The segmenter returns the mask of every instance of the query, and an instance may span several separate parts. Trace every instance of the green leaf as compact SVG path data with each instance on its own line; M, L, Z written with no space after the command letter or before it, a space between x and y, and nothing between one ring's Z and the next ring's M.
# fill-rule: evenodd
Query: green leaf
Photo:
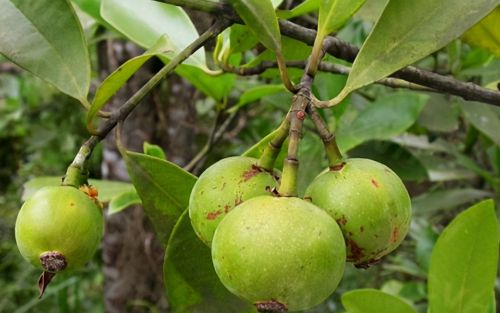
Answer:
M358 289L343 294L341 299L343 305L349 313L416 313L415 309L403 300L401 298L373 289Z
M499 4L499 0L478 0L474 1L462 0L432 0L412 1L390 0L374 28L363 45L354 63L345 88L339 97L343 97L354 90L374 82L389 75L402 68L419 60L444 46L461 35L465 31L485 16Z
M277 20L277 17L274 10L272 2L269 0L229 0L228 2L231 4L245 23L249 27L264 46L277 54L281 54L281 37Z
M147 51L143 54L128 60L121 65L102 82L98 88L95 95L90 108L87 114L87 125L91 126L93 120L99 111L108 101L128 80L134 74L140 69L143 64L153 57L167 52L170 48L168 38L161 36L155 44Z
M305 0L291 10L282 10L277 13L278 17L284 19L290 19L299 16L303 15L310 12L318 9L320 4L320 0Z
M363 4L366 0L321 0L319 8L318 29L317 37L323 38L329 34L339 29Z
M178 220L168 244L164 260L164 280L169 304L173 313L207 313L236 312L240 313L256 312L251 304L240 299L230 293L220 282L213 267L210 249L197 238L192 228L187 209Z
M136 191L129 191L131 192L126 192L119 195L115 197L110 201L108 209L107 214L110 215L120 212L130 206L143 203L141 201Z
M197 31L186 13L179 7L149 0L102 0L101 13L102 17L116 29L122 33L128 38L143 47L149 49L158 41L161 36L165 36L169 41L170 50L167 55L171 58L180 52L199 36ZM187 59L184 63L204 69L207 69L205 53L203 49L199 49Z
M90 84L90 62L87 47L79 21L69 1L63 0L39 0L35 1L15 0L0 0L1 13L0 18L0 53L21 67L52 84L62 92L85 103Z
M432 253L428 279L429 297L429 307L431 312L448 313L471 313L486 312L491 300L491 296L495 283L498 261L499 243L498 227L493 200L485 200L458 215L446 228L440 236Z
M164 151L160 146L148 143L149 142L144 142L143 145L143 150L144 154L146 154L155 157L165 160L167 159Z
M244 106L248 104L256 101L267 95L273 94L286 91L286 88L281 84L277 85L259 85L248 89L240 96L239 100L236 105L232 107L228 110L228 113L232 113L237 111Z
M177 220L184 210L188 205L190 192L197 178L173 163L154 157L143 154L127 151L122 153L129 175L142 201L146 213L150 219L161 242L166 244L171 231Z
M113 28L101 17L100 10L101 4L101 0L72 0L73 3L77 4L78 7L84 12L90 16L95 20L101 24L109 28Z
M374 139L385 140L402 133L411 126L415 122L428 99L427 95L403 92L377 98L375 102L371 104L365 109L350 123L339 126L338 133L338 143L341 150L345 152L366 141Z
M443 132L452 132L458 130L460 110L455 101L450 101L448 95L432 94L429 100L420 114L418 121L418 124L432 131Z
M466 119L480 131L493 141L497 146L500 146L500 116L490 105L477 102L467 102L463 101L461 104L461 108L464 114Z
M470 44L484 48L488 50L498 57L500 57L500 7L498 7L494 10L486 17L465 33L462 37L464 41Z
M437 190L424 193L412 199L412 207L415 215L426 216L430 214L435 214L439 212L454 209L462 205L468 204L488 197L493 197L492 193L488 191L470 188L458 188L454 189Z
M103 202L107 202L116 197L124 193L131 192L135 192L135 189L133 185L129 183L115 181L103 180L89 179L89 184L93 186L97 189L99 194L98 199ZM37 191L41 188L48 186L57 186L61 185L62 177L52 177L44 176L34 178L25 183L22 196L22 200L24 201L33 195Z

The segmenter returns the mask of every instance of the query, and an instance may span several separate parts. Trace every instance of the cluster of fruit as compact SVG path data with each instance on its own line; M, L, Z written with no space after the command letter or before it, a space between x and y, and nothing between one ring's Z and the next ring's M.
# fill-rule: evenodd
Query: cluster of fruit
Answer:
M359 267L365 267L379 260L397 247L408 232L411 216L411 206L408 192L399 177L386 166L368 159L348 159L341 164L320 174L307 189L303 199L295 197L281 197L276 191L279 183L278 171L270 172L259 167L257 159L245 157L230 157L219 161L210 167L200 176L191 193L189 205L189 213L193 227L198 237L211 248L214 267L223 285L233 293L254 303L261 312L293 311L307 309L324 301L336 288L342 277L346 260Z

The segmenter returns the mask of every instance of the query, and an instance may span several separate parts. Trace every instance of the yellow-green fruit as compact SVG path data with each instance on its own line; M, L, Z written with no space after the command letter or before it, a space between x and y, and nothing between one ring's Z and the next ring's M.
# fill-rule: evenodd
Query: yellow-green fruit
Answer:
M212 245L212 257L215 269L223 285L233 293L253 303L263 311L279 308L294 311L310 308L324 301L336 288L342 277L345 264L345 246L342 234L336 222L325 212L309 202L298 198L260 196L249 200L238 206L225 217L216 230Z
M236 156L223 159L212 165L201 174L194 186L190 196L189 205L189 215L194 229L197 235L206 245L210 246L216 228L225 215L237 205L251 198L262 195L270 195L273 188L277 186L277 174L266 171L257 166L258 160L253 158Z
M22 206L17 217L15 228L15 233L17 245L24 258L35 266L42 267L45 271L54 272L64 269L73 269L81 266L90 260L99 244L103 231L103 218L101 210L86 194L73 187L67 186L58 186L56 187L46 187L39 190L29 199ZM48 262L42 266L41 261Z
M394 172L384 165L373 160L352 158L347 160L341 169L327 171L319 175L306 190L305 197L310 199L315 204L329 213L339 224L345 237L347 248L347 260L362 268L375 262L398 247L408 232L411 220L411 204L409 195L402 181Z

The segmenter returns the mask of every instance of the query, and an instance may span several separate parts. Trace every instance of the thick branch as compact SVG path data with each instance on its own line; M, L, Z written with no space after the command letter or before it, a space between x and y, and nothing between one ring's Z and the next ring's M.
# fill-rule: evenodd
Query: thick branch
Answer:
M500 106L500 92L484 88L478 85L457 80L452 77L445 76L411 66L409 66L395 73L391 76L403 79L407 81L461 97L466 100L478 101L495 105ZM178 5L218 15L222 14L237 23L242 23L237 16L227 4L214 3L209 5L210 2L205 0L163 0L163 2L171 4ZM279 23L282 34L289 37L299 40L309 45L313 45L316 35L316 31L307 28L286 20L280 20ZM325 43L328 47L328 53L338 58L348 61L353 62L360 49L329 35L325 40Z

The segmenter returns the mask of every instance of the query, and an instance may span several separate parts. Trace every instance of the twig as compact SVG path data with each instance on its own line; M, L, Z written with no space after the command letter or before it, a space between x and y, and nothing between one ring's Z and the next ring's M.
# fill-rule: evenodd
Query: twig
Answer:
M446 93L461 97L466 100L478 101L498 106L500 106L500 92L498 91L487 89L475 84L457 80L451 77L438 74L411 66L398 71L391 76ZM236 23L242 22L229 5L218 3L211 3L205 0L162 0L166 3L187 7L191 9L198 10L220 16L221 14ZM281 33L286 36L296 39L310 45L314 43L316 31L307 28L286 20L280 20L279 22ZM329 35L325 40L325 44L329 45L327 52L336 57L351 62L353 62L360 49Z
M76 168L84 171L86 163L96 145L116 126L119 121L123 121L149 92L167 75L173 71L174 69L208 41L216 36L231 24L228 20L222 19L217 21L212 26L172 59L130 98L117 110L113 112L109 119L102 124L96 135L90 137L81 147L69 168Z

